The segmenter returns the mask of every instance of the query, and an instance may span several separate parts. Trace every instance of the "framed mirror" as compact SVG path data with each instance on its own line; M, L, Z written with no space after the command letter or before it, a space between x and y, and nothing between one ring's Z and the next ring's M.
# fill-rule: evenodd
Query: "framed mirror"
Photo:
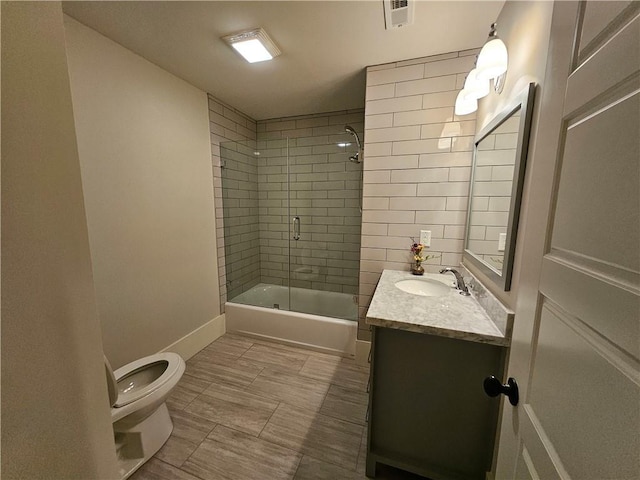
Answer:
M469 202L463 258L465 262L474 265L506 291L510 290L515 252L516 239L531 125L535 84L531 83L476 136L469 196Z

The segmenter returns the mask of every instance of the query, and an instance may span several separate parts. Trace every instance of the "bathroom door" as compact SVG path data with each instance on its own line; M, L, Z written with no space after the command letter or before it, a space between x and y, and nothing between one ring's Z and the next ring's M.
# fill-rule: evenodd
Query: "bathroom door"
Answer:
M550 49L532 165L528 210L525 216L523 249L527 258L523 261L508 376L518 379L522 397L517 407L504 403L496 473L497 479L567 479L640 478L640 340L639 336L640 274L639 122L640 112L640 5L636 2L588 2L555 2L552 21Z

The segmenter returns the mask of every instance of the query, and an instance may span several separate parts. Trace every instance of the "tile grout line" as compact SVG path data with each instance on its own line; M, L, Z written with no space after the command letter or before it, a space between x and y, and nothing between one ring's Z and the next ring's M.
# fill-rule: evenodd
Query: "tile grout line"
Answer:
M269 443L277 446L283 448L290 450L301 455L301 457L305 455L323 463L335 466L351 472L356 472L356 470L352 470L340 464L330 460L326 458L320 458L310 453L299 450L296 450L288 446L283 445L279 443L273 442L257 436L262 440ZM276 410L283 404L296 409L309 410L304 408L289 404L285 402L280 402ZM359 456L359 451L362 441L362 434L360 434L360 439L358 445L358 451L356 455L356 468L357 470L357 460ZM321 415L325 415L318 411L314 414ZM269 420L265 425L264 429L271 419L271 416ZM361 425L351 424L358 426L362 427ZM263 434L261 430L260 435ZM297 474L297 468L296 471Z
M185 473L201 480L207 480L195 474L193 474L184 470L180 467L176 467L173 465L165 461L155 457L155 455L154 454L154 459L167 465L170 467L175 468Z
M352 470L344 466L337 463L335 463L330 460L325 458L326 459L319 458L313 455L314 454L305 453L302 455L312 458L317 461L328 464L329 465L338 467L351 473L357 473L357 458L359 457L359 453L356 457L356 465L355 469ZM360 445L359 443L359 447L360 449Z
M196 447L187 457L181 464L181 466L177 468L183 471L182 468L184 465L193 455L200 447L208 437L211 433L212 431L218 427L219 423L215 423L214 425L205 436L198 444ZM188 473L190 472L186 472L184 473ZM202 477L197 477L200 478Z
M360 443L358 449L358 454L356 458L356 465L355 470L357 473L359 461L361 456L363 443L368 441L368 434L367 427L368 429L368 425L365 421L365 424L363 428L363 435L361 435L361 438ZM366 462L366 455L367 453L366 448L366 444L365 447L365 464Z
M216 424L216 428L219 425L224 428L228 429L241 434L249 436L256 439L261 440L261 441L280 448L288 450L293 453L300 456L300 459L296 467L296 471L291 479L293 480L298 469L303 456L305 455L304 453L282 445L270 441L260 437L262 430L258 436L254 436L246 432L237 429L233 427L220 424ZM280 406L280 402L276 408L276 410ZM263 429L263 431L268 422L268 420ZM274 412L275 414L275 409Z
M261 430L258 434L256 438L259 438L264 441L268 441L260 437L266 427L275 413L280 407L280 406L282 403L282 401L278 401L278 404L269 417L269 418ZM273 442L268 442L271 443Z
M295 478L297 474L299 469L302 462L302 460L305 454L301 452L300 457L294 473L292 477L291 476L291 480L295 480Z
M190 412L186 412L186 408L187 408L206 390L210 387L213 382L211 382L206 388L199 393L190 401L180 410L186 413L192 413Z
M329 383L329 388L327 388L327 390L325 394L318 410L318 414L321 414L322 408L329 394L331 383Z

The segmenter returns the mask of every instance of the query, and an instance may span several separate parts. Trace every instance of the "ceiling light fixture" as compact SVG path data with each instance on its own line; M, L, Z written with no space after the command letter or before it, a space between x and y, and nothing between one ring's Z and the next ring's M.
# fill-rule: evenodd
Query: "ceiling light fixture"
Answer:
M250 63L260 62L272 59L282 53L262 28L257 28L252 30L229 35L222 37L223 40L232 47Z

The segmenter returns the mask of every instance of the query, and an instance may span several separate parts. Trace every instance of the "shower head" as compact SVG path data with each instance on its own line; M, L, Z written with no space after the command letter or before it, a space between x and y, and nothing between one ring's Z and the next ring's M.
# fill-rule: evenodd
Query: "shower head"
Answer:
M345 127L345 132L346 132L352 135L355 139L357 144L358 150L358 152L362 149L361 144L359 137L357 133L351 126L347 125Z
M350 161L357 164L361 163L361 160L359 158L359 154L361 150L361 145L359 137L357 133L351 126L347 125L345 127L345 132L349 133L350 134L355 138L358 149L358 151L353 155L349 157Z

